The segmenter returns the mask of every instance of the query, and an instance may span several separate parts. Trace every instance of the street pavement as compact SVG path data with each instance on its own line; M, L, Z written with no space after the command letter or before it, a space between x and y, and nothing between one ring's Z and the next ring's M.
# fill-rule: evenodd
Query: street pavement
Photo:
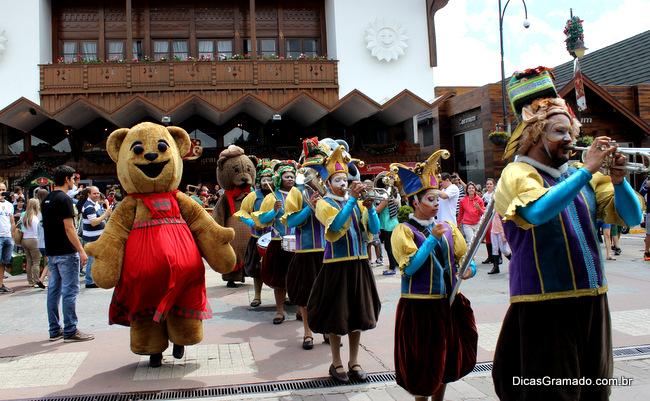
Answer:
M107 325L107 316L113 290L81 288L77 309L80 330L96 334L95 341L79 343L48 342L45 290L27 287L25 274L5 279L6 284L17 291L12 295L0 295L0 397L4 400L109 393L171 390L326 377L330 359L329 348L317 334L313 351L302 351L302 323L295 320L295 306L287 307L287 319L282 325L273 325L273 291L265 288L261 308L248 307L253 295L252 281L248 281L240 288L228 289L217 273L207 269L208 296L215 316L204 323L205 337L201 344L187 348L185 358L175 361L167 351L162 369L148 369L148 358L130 353L128 328ZM622 237L623 254L606 263L614 347L650 344L650 263L642 261L643 234L629 234ZM507 261L499 275L486 275L491 266L481 264L476 277L463 283L461 291L471 300L479 330L478 362L491 361L501 323L508 306ZM382 308L377 328L362 334L359 362L369 372L389 372L394 370L393 353L394 314L399 295L399 276L381 276L382 267L374 267ZM404 400L412 398L392 381L312 390L302 390L223 397L217 399L350 400ZM650 355L631 359L617 359L614 376L632 378L631 386L613 387L611 400L647 399L650 388ZM446 400L496 400L489 372L469 376L448 386ZM485 258L485 249L483 245L476 258L479 262ZM346 362L348 345L344 342L342 356Z

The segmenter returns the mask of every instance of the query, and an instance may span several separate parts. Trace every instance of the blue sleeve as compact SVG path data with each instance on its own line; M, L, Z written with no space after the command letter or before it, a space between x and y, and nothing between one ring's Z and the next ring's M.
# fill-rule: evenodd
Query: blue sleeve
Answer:
M306 206L300 211L292 214L288 216L287 221L287 225L290 227L295 227L303 224L312 213L311 207Z
M614 199L616 210L618 214L628 226L632 227L640 224L643 218L642 214L641 205L633 189L625 178L621 184L614 185L614 193L615 197Z
M275 218L278 213L273 209L260 215L259 218L260 223L264 224L268 224L269 223Z
M404 273L409 276L415 274L424 263L430 255L434 247L439 241L433 235L429 235L423 243L415 254L410 260L408 264L404 269Z
M255 227L255 223L253 219L244 217L240 217L240 221L241 221L250 227L253 228Z
M540 225L545 223L556 216L572 202L584 185L588 183L593 176L586 168L581 168L565 180L554 186L546 193L537 200L526 206L517 208L517 213L532 225Z
M357 199L351 196L350 196L347 202L341 210L334 219L331 224L329 228L332 231L336 232L340 231L347 220L349 219L357 201Z
M470 268L471 272L471 274L469 278L471 278L475 276L477 271L477 267L475 261L473 260L471 260L469 265L468 267Z
M380 224L378 216L374 206L371 205L368 209L368 230L373 234L378 234L380 230Z

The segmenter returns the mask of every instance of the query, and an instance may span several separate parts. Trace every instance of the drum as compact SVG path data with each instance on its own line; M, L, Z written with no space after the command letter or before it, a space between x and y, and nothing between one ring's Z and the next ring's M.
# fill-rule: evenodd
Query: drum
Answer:
M262 258L264 256L269 245L271 241L271 237L272 233L268 232L258 238L257 242L257 246L258 252Z
M282 249L288 252L295 252L296 250L296 239L295 235L286 235L282 237L282 241L281 245Z

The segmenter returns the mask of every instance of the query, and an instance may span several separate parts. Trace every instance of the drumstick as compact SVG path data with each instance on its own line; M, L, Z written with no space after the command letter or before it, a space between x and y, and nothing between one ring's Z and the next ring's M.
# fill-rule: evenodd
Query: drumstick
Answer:
M269 183L267 183L269 182L265 183L267 187L271 190L271 192L276 200L277 201L279 200L275 194L273 189Z

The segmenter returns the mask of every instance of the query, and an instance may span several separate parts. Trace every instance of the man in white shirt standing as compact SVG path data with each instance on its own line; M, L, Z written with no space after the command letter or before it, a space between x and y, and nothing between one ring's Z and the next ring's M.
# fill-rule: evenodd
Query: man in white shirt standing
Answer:
M0 295L10 293L14 291L4 285L4 273L7 267L11 264L14 242L12 236L12 234L15 228L14 212L14 208L13 204L7 201L5 197L9 197L5 183L0 183Z
M437 218L437 222L446 221L452 224L456 225L457 206L459 195L459 188L451 182L449 173L442 173L441 176L442 180L440 186L441 190L439 193L439 206Z
M89 192L89 196L82 209L82 245L96 241L104 230L106 220L111 216L111 209L107 201L100 205L101 194L97 186L93 186L88 187ZM92 277L92 264L95 259L89 255L86 265L85 288L98 288Z

